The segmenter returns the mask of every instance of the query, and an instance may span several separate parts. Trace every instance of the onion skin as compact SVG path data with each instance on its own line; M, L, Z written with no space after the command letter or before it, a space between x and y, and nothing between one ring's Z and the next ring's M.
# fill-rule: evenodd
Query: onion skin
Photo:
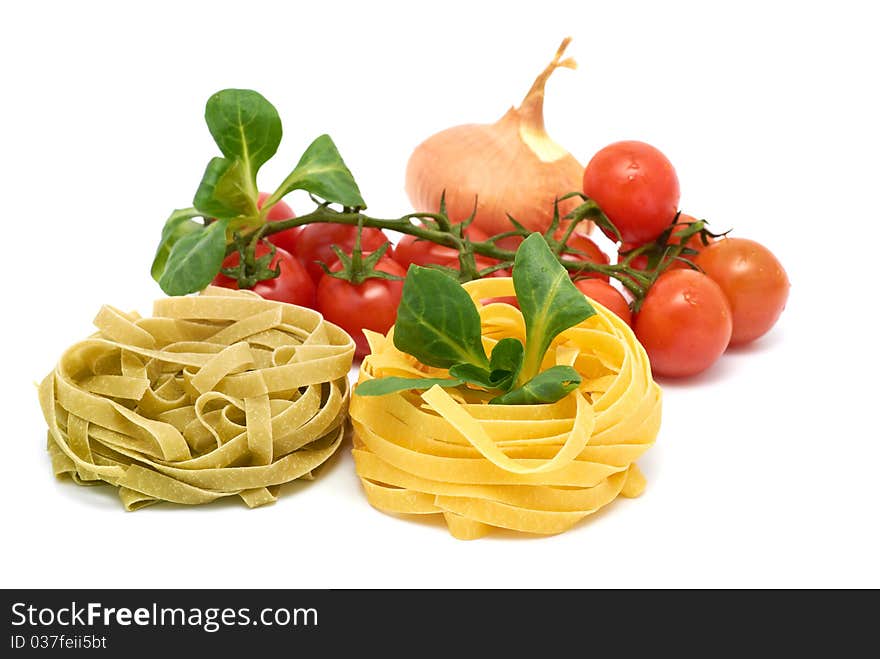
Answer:
M469 217L476 210L474 225L491 235L513 230L508 213L529 230L544 232L552 221L554 200L558 197L581 188L584 168L579 162L547 135L543 120L544 85L552 72L558 67L575 68L572 59L559 60L570 39L565 39L553 61L538 77L519 108L512 108L495 124L466 124L447 129L430 137L417 147L407 163L406 190L415 211L437 213L444 190L448 215L453 222L459 222ZM576 198L560 203L560 215L564 215L578 205Z

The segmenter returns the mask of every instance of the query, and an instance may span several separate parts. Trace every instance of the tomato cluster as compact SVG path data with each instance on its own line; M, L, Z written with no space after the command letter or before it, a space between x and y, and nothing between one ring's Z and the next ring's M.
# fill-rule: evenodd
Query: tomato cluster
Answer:
M588 163L583 176L583 193L599 206L620 234L614 237L607 227L602 230L617 243L617 262L629 268L621 276L651 282L643 297L635 301L620 283L612 284L607 274L596 272L575 274L574 283L586 296L613 312L631 326L648 353L655 375L670 377L692 376L710 367L730 345L743 344L763 336L775 324L786 303L789 287L786 273L774 255L762 245L747 239L714 236L705 231L696 231L698 221L678 210L680 192L676 172L666 157L653 146L629 140L612 144L599 151ZM269 267L280 271L277 277L258 282L253 289L264 297L314 308L355 337L358 357L369 352L363 329L386 333L394 324L403 286L402 279L411 264L460 268L458 250L406 234L376 262L371 270L388 276L338 278L325 271L338 272L349 267L339 261L334 247L349 255L354 250L359 229L352 225L316 223L272 234L269 238L276 250ZM565 239L560 259L573 262L584 261L607 266L612 260L591 238L576 231L566 237L561 228L553 237L558 241ZM363 228L359 245L364 256L383 248L389 238L377 228ZM267 221L281 221L295 217L289 206L280 200L266 214ZM489 239L482 230L470 224L462 233L475 243ZM481 272L500 265L498 261L478 254L475 263ZM213 283L235 289L237 281L220 273ZM522 239L514 235L498 245L514 251ZM665 257L671 245L681 249L681 257L670 261ZM271 246L261 242L254 255L258 258L270 253ZM238 252L224 260L224 269L238 266ZM510 276L508 268L499 267L485 276ZM493 300L516 305L515 299ZM260 206L267 196L260 194Z
M687 238L688 258L697 269L682 260L671 263L650 287L632 323L636 334L648 353L655 374L670 377L691 376L708 369L729 346L746 343L762 336L773 326L784 308L788 296L789 282L786 273L774 255L759 243L741 238L701 239L697 234ZM586 166L583 181L583 192L596 202L621 234L620 258L626 258L631 251L667 235L661 242L680 245L687 227L696 220L678 212L679 185L676 173L668 159L656 148L642 142L626 141L612 144L600 150ZM629 265L635 269L649 271L654 267L646 249L643 254L630 256ZM682 228L667 232L673 222L681 224Z

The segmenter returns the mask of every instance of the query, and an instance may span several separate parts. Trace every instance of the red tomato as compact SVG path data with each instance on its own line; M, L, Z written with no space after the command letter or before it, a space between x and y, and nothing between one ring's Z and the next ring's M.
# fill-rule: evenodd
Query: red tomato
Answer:
M567 242L568 246L584 253L584 256L577 254L563 254L563 260L570 261L584 261L604 265L608 265L610 261L609 257L600 249L596 243L587 236L577 233L573 233L569 238ZM586 277L608 281L610 276L599 273L583 273ZM564 232L560 230L553 235L557 240L562 239Z
M615 288L609 283L596 279L582 279L575 282L575 286L580 290L589 298L597 302L620 317L627 325L631 325L632 321L632 314L629 306L622 293Z
M389 280L377 278L369 278L359 285L324 274L318 285L317 292L317 308L327 320L339 326L351 335L355 340L357 357L362 357L369 354L369 347L361 329L368 329L385 334L394 324L403 286L403 280ZM406 272L398 263L387 257L382 257L378 262L374 269L404 278ZM330 269L337 271L342 268L338 260Z
M258 282L252 289L264 298L312 308L315 306L315 285L300 262L287 252L277 247L275 256L270 264L272 268L279 266L281 270L280 275L275 278ZM218 274L212 282L215 285L233 289L238 289L237 281L223 274ZM239 264L239 254L236 252L226 257L223 263L224 268L233 267ZM256 256L262 256L270 252L270 248L261 242L256 249Z
M317 262L330 263L337 258L331 246L335 245L348 254L353 250L357 234L357 226L328 223L316 223L304 226L297 240L294 254L306 268L316 284L323 278L324 271ZM366 252L374 251L383 244L389 241L381 230L374 228L364 228L361 239L361 249Z
M404 235L394 248L392 258L405 268L414 263L421 266L426 266L430 264L443 264L457 257L457 250L426 240L421 240L411 235ZM483 231L473 225L469 225L465 230L465 234L471 241L482 242L488 237Z
M718 241L707 247L694 260L709 277L721 287L731 307L733 322L731 345L742 344L755 340L770 330L777 321L787 302L790 285L786 272L776 257L766 248L757 242L742 238L727 238Z
M638 141L620 141L605 147L595 154L586 167L583 180L583 192L595 201L620 232L623 242L645 243L654 240L674 219L680 196L679 183L674 169L668 159L658 150L652 146Z
M649 355L653 372L658 376L679 377L694 375L710 367L725 350L730 340L732 329L732 313L722 290L716 283L700 272L688 269L667 272L660 276L648 292L634 322L635 333Z
M497 260L481 255L475 255L475 260L478 271L491 267L499 262ZM456 270L460 270L460 263L458 258L457 256L445 262L439 264ZM505 269L496 270L489 274L488 277L508 277L512 275L509 270L505 268Z
M302 231L302 227L296 227L272 235L267 238L273 244L291 254L294 254L298 235ZM281 200L271 207L267 215L267 221L272 222L285 220L294 218L295 214L288 204ZM269 194L261 192L258 198L258 208L262 207Z

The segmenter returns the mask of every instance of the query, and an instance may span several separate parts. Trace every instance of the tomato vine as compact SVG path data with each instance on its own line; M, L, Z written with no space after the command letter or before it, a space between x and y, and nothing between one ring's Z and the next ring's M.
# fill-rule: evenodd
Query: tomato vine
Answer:
M506 238L526 238L532 233L512 216L510 230L476 242L464 233L475 214L461 222L452 222L442 198L437 212L412 212L396 218L369 217L358 186L329 135L321 135L309 146L294 169L260 207L256 179L259 168L276 153L281 137L281 121L275 108L256 91L229 89L214 94L208 101L204 118L223 156L211 158L194 198L193 207L174 211L166 222L150 273L169 296L201 291L221 270L224 258L236 252L240 255L236 266L224 269L222 273L237 280L239 288L251 288L258 282L278 275L278 271L270 267L272 255L257 256L257 247L271 235L308 224L331 223L394 231L454 249L458 254L459 267L455 273L461 281L469 281L513 266L516 252L498 245ZM619 240L621 234L592 199L577 191L556 199L552 221L543 234L551 252L574 278L592 273L615 278L630 292L636 310L655 280L676 261L695 267L687 258L696 253L686 244L693 236L712 237L703 220L677 225L677 216L657 240L627 253L616 265L565 257L586 256L568 244L580 224L591 221ZM316 205L312 211L294 218L269 222L267 216L272 207L293 190L306 190ZM651 249L658 256L650 269L633 268L633 259ZM577 197L582 203L564 217L559 214L559 203ZM366 269L357 267L358 279L384 275L370 270L369 260ZM477 256L496 260L490 266L480 267Z

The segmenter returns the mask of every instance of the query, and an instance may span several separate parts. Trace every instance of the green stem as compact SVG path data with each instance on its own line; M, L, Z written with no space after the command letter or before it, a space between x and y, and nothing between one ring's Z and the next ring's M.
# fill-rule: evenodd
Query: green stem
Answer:
M332 223L356 226L360 223L365 227L396 231L462 251L465 241L452 233L445 232L421 225L413 224L411 220L416 219L439 220L441 216L434 213L413 213L395 219L381 218L374 218L358 212L339 212L323 205L310 213L286 220L268 223L256 231L264 238L279 232L304 225L319 223ZM568 259L561 259L562 264L572 273L597 273L617 278L636 297L642 297L650 283L650 278L622 264L605 265L584 261L575 261ZM514 261L515 251L500 248L490 241L470 242L473 254L478 254L503 261ZM234 245L229 245L227 253L235 251ZM476 272L475 268L473 273L462 273L472 277Z
M463 282L480 276L473 255L480 255L504 262L513 262L516 251L500 248L495 243L499 236L480 242L469 241L453 230L443 230L451 226L448 219L444 214L423 212L411 213L398 218L374 218L351 209L344 209L342 213L323 204L311 212L292 219L275 222L268 222L240 238L245 243L252 241L254 246L261 239L292 228L317 223L333 223L395 231L455 249L460 253L461 277ZM594 273L615 278L633 295L637 307L652 284L665 268L661 267L647 273L630 267L634 258L650 248L650 244L634 250L618 264L599 264L587 261L566 259L564 248L557 256L564 267L574 275ZM663 265L673 262L684 246L671 244ZM439 228L413 223L413 220L430 220ZM236 244L229 244L227 254L237 251ZM570 226L565 230L569 237L573 231L574 227ZM507 235L521 235L520 231L510 231Z
M286 220L268 223L262 227L263 231L262 237L266 237L285 230L309 224L322 223L331 223L357 226L360 221L364 227L392 230L416 236L416 237L457 249L461 247L463 240L453 234L413 224L410 219L428 219L437 221L440 216L432 213L415 213L394 219L373 218L359 212L339 212L325 206L321 206L310 213ZM226 253L231 253L235 248L229 247Z

